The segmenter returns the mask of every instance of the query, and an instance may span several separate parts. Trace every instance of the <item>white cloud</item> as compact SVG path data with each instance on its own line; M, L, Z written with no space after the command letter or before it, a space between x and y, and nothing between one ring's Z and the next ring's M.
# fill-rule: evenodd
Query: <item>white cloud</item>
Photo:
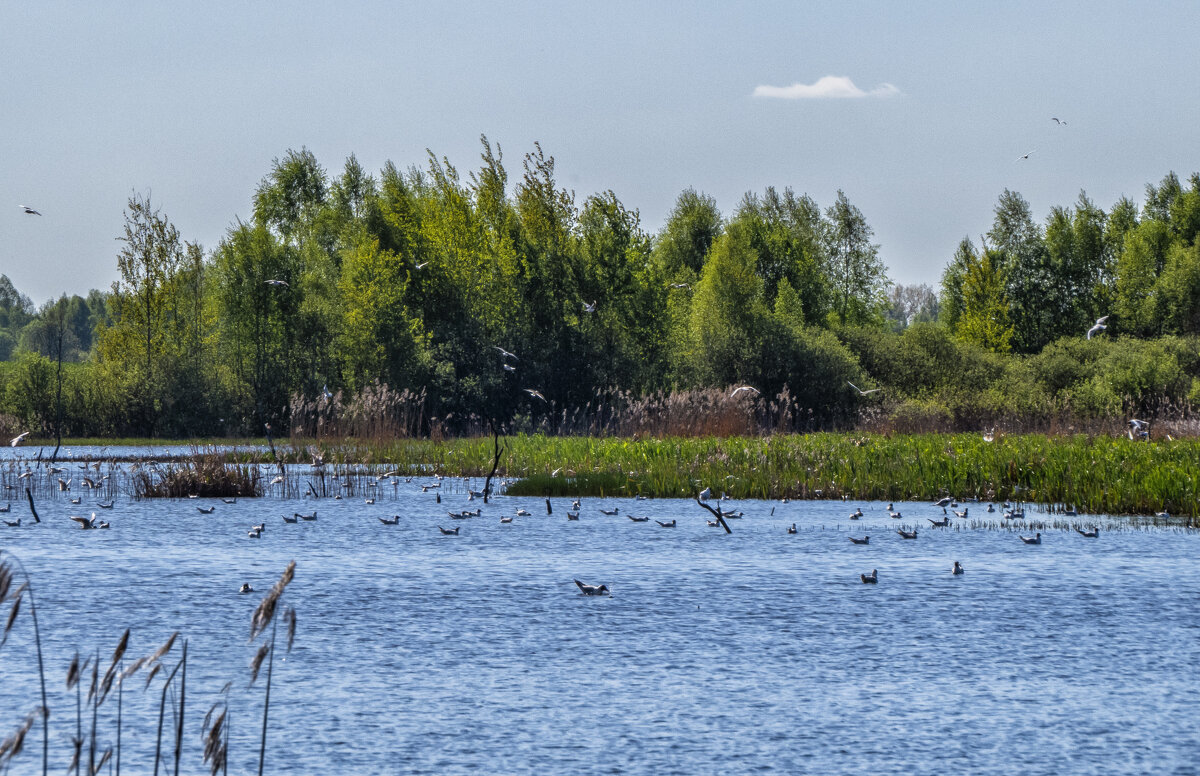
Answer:
M790 86L782 87L766 85L759 85L754 89L753 96L760 97L786 99L824 99L843 98L888 97L900 94L900 89L889 83L882 83L869 91L865 91L856 86L849 77L839 76L824 76L812 84L796 83Z

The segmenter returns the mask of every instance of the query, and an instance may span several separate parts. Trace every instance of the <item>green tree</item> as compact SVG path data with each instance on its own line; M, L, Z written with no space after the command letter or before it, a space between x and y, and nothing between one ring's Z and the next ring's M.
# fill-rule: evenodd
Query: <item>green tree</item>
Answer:
M806 195L798 196L789 187L781 194L770 186L762 196L747 194L737 209L732 222L745 232L758 258L756 272L764 283L764 301L768 306L773 304L779 284L786 279L802 300L806 320L823 323L829 302L829 291L826 274L827 258L826 226L817 203Z
M956 330L961 319L964 307L963 292L963 283L970 268L978 259L976 250L969 238L964 237L957 247L953 256L943 271L941 283L941 291L939 319L952 330Z
M127 390L130 397L132 423L139 432L151 436L156 433L165 402L169 400L173 370L179 365L180 347L177 316L173 315L172 282L184 265L184 245L178 231L160 211L153 207L148 197L134 195L127 202L122 249L118 255L119 278L113 285L111 300L113 317L112 324L101 333L100 358L110 369L110 376Z
M662 276L671 281L692 283L699 276L713 242L723 232L722 218L715 199L689 188L679 195L665 224L654 245L653 256Z
M1115 310L1121 330L1141 336L1153 336L1161 331L1160 304L1153 291L1164 267L1171 242L1170 230L1165 222L1149 218L1127 233L1123 250L1117 264Z
M758 377L759 355L770 312L765 303L764 282L756 271L760 259L753 246L750 231L736 220L714 244L695 292L691 310L690 332L692 344L692 381L699 384L724 386L738 382L754 380Z
M987 250L967 270L962 286L963 308L957 328L957 334L960 339L998 353L1010 352L1013 330L1008 320L1009 305L1005 295L1003 276L997 265L999 257L995 251Z
M873 233L861 211L850 203L844 192L839 189L835 203L826 210L827 228L828 278L835 300L835 311L841 324L859 324L879 321L885 305L884 294L887 284L886 269L878 254L879 246L871 243Z

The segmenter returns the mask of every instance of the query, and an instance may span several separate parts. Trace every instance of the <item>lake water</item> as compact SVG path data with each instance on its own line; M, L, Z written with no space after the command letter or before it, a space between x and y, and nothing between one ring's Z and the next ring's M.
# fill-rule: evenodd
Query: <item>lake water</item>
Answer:
M231 680L231 773L255 769L264 677L249 688L248 620L260 596L237 594L243 581L265 591L292 558L298 566L286 598L299 613L295 649L274 667L267 772L294 774L716 774L751 773L1192 774L1200 772L1200 581L1194 573L1200 535L1178 531L1104 532L1098 540L1050 530L1041 546L1026 546L1010 531L922 529L918 541L901 540L881 504L862 504L866 518L850 523L843 502L743 502L731 536L709 526L695 502L584 499L580 521L568 521L566 498L547 516L543 500L498 497L474 519L451 521L445 511L479 507L447 479L442 505L413 482L385 488L374 506L360 500L118 501L109 531L78 531L65 500L39 504L43 524L0 530L0 549L20 555L33 577L49 671L53 771L66 770L75 722L74 699L62 682L73 651L110 653L124 627L133 629L129 656L149 653L176 628L190 640L183 773L200 773L200 721L222 685ZM38 703L29 620L24 613L0 652L0 737ZM124 691L123 769L132 774L151 771L160 682L147 692L132 678ZM42 733L35 727L11 773L38 773ZM100 709L100 746L114 740L115 699ZM927 504L903 504L907 525L942 514ZM611 598L580 596L574 579L611 587ZM280 515L317 508L317 522L284 525ZM626 513L679 522L675 529L629 521ZM863 585L858 574L878 568L879 584ZM259 541L245 535L260 520L268 527ZM458 537L443 537L436 526L461 526ZM519 506L534 514L501 525ZM849 535L871 535L869 546L851 545ZM377 517L401 514L400 525L382 525ZM955 559L967 569L959 578L948 573ZM29 513L15 503L9 519Z

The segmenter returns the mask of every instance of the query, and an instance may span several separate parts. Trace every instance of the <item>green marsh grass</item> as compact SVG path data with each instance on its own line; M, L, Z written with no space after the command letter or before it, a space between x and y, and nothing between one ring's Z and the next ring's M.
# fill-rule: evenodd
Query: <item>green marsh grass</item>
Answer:
M509 437L499 471L511 481L507 493L528 496L611 496L692 497L705 486L739 499L815 498L896 501L931 499L943 495L997 502L1015 500L1050 506L1073 505L1084 513L1153 514L1164 511L1176 516L1196 517L1200 512L1200 440L1161 440L1148 443L1107 436L1000 435L991 444L978 435L917 434L901 435L817 433L761 437L648 439L524 436ZM459 476L484 476L491 468L491 439L482 437L444 441L410 440L364 444L348 442L318 445L327 461L356 461L410 472L424 470ZM308 460L294 451L295 461Z

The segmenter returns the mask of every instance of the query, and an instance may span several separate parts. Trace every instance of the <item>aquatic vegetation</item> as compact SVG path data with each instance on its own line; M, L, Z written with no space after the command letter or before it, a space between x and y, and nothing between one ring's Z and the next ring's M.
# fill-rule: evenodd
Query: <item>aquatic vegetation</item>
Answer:
M499 471L512 481L506 491L512 495L692 497L706 486L735 498L841 498L891 501L920 500L942 495L989 501L1017 500L1049 506L1071 504L1088 513L1151 514L1163 511L1192 518L1200 514L1200 481L1194 467L1200 456L1200 441L1189 439L1135 443L1123 437L1093 436L998 435L989 443L979 435L896 435L819 433L762 437L627 439L623 438L508 436ZM320 445L326 460L357 460L408 472L435 471L447 475L484 477L493 464L491 438L440 441L418 440Z
M231 463L223 455L212 452L195 453L188 459L163 465L151 464L139 465L133 475L133 494L139 498L182 498L191 496L208 497L250 497L258 494L260 474L257 466Z

